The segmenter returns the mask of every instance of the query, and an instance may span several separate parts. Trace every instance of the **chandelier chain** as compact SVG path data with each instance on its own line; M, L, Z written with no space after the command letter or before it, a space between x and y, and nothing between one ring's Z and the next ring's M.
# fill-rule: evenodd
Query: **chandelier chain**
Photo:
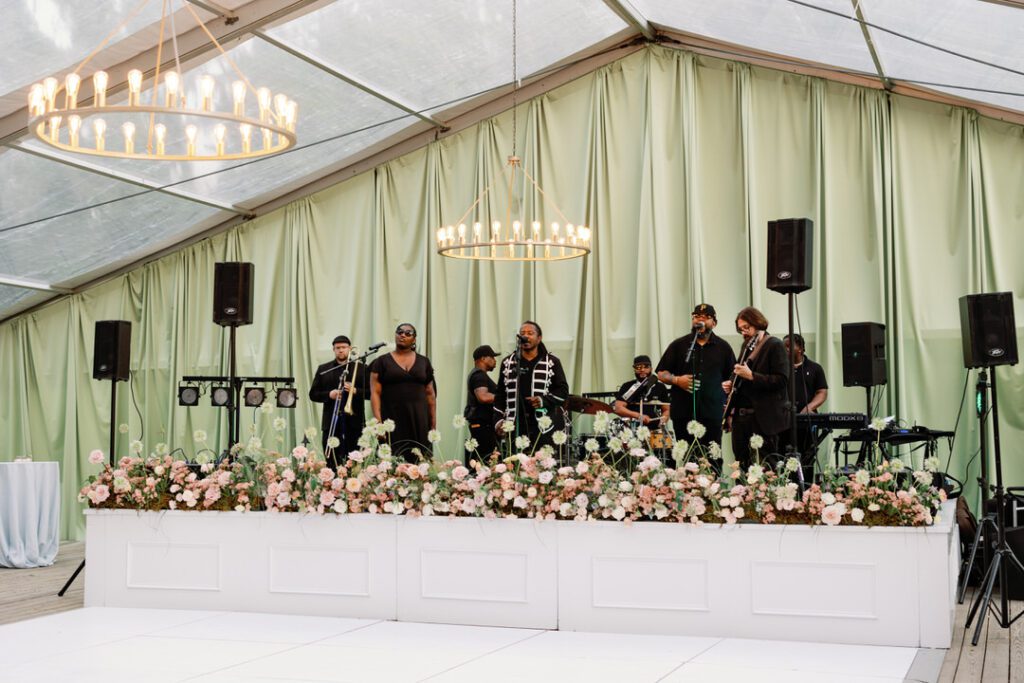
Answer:
M512 54L513 88L512 97L513 101L512 116L512 156L516 157L517 137L517 105L518 83L517 56L517 0L512 0Z

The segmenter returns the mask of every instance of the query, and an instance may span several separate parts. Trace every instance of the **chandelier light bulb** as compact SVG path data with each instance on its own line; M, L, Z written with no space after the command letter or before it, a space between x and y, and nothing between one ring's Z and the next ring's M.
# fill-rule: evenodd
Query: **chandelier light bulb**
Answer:
M68 125L70 144L73 147L79 147L79 133L82 120L78 115L71 115L68 119Z
M242 80L237 80L232 83L233 105L233 111L236 116L243 116L245 108L246 84Z
M214 135L216 143L217 155L223 155L225 150L225 143L226 127L222 124L217 124L214 128Z
M267 128L261 128L263 149L266 150L270 150L273 145L273 141L272 136L273 134L271 130Z
M65 109L75 109L77 106L77 99L81 81L81 77L76 73L71 72L65 78Z
M56 115L49 118L49 132L51 140L55 141L59 139L59 133L62 116Z
M213 110L213 99L216 82L211 75L208 74L201 77L199 82L200 98L200 110L208 112Z
M271 92L268 88L262 87L257 90L257 98L259 109L259 118L260 122L265 123L269 119L272 96Z
M166 152L166 147L165 143L166 139L166 125L159 123L154 126L154 132L156 139L156 155L163 156Z
M179 99L180 75L175 71L169 71L164 75L165 95L165 107L174 108L178 106Z
M243 123L239 127L242 143L242 152L248 154L251 150L251 139L252 125Z
M143 75L141 71L137 69L133 69L128 72L127 77L129 92L129 106L139 106Z
M107 72L101 70L94 73L93 77L94 91L94 107L103 107L106 103L106 91L109 79Z
M45 98L43 84L35 83L30 89L28 97L28 101L30 116L38 116L45 113Z
M196 152L196 143L198 132L197 126L190 124L186 126L185 130L187 141L187 154L190 156L195 156Z
M55 77L48 77L43 82L43 86L46 103L46 110L49 111L55 109L55 101L57 92L59 87L59 83Z
M285 126L294 133L297 120L297 113L298 105L294 100L290 100L289 99L285 117Z
M134 143L135 125L131 121L127 121L121 126L124 137L124 142L125 152L131 155L134 151Z
M445 239L446 231L444 227L439 227L436 232L436 237L439 247L443 246Z
M105 148L104 133L105 135L106 126L105 121L101 118L93 120L93 127L95 138L95 145L96 151L102 152Z

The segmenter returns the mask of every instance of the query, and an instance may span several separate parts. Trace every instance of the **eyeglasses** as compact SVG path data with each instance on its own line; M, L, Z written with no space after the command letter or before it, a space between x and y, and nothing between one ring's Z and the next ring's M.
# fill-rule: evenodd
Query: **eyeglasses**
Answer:
M414 330L406 329L396 329L396 335L405 336L412 336L412 337L416 336L416 332Z

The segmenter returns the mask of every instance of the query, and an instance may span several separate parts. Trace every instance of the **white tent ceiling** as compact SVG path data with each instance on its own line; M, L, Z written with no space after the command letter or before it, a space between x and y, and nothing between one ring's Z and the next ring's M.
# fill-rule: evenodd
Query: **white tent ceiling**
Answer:
M110 30L139 7L139 0L7 0L0 41L0 321L63 292L72 291L205 233L272 210L288 201L425 142L440 131L464 127L507 106L511 76L511 0L189 0L244 72L275 91L283 90L300 103L297 150L257 162L142 162L61 155L33 140L26 130L28 86L50 75L62 76L87 56ZM1024 123L1024 52L1017 47L1024 32L1024 9L1010 0L708 0L518 0L519 74L545 77L543 87L551 87L624 54L621 46L643 39L707 53L972 106L989 115ZM90 63L116 74L153 67L162 0L149 0ZM227 73L227 61L216 53L177 0L174 25L186 75Z

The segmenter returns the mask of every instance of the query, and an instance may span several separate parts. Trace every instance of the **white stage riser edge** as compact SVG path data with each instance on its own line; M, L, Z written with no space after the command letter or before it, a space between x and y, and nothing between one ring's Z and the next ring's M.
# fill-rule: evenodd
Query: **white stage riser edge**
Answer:
M729 527L649 523L579 522L360 515L322 516L274 513L87 511L86 606L149 607L324 615L444 623L589 631L737 637L920 647L949 647L952 636L959 548L952 503L948 503L939 525L926 529L738 525Z

